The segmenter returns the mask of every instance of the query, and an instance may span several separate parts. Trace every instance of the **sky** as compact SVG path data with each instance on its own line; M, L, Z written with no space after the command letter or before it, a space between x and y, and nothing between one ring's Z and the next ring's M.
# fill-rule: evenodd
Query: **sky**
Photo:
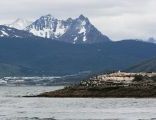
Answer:
M115 41L125 39L149 39L147 38L152 37L156 38L156 0L0 0L0 24L6 24L10 23L14 21L18 18L21 18L29 20L34 20L38 18L43 15L50 14L57 18L62 19L66 19L70 17L75 18L82 14L90 19L91 23L97 27L99 31L111 38L111 39Z

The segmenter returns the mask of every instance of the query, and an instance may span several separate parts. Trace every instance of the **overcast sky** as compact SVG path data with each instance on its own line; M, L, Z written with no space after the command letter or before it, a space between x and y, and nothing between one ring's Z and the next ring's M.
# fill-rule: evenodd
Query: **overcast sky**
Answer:
M75 18L81 14L82 14L89 18L92 23L93 24L104 34L108 36L112 39L115 40L126 39L131 38L146 39L150 37L155 37L156 39L156 0L0 0L0 24L3 24L12 22L17 18L24 18L28 19L33 20L43 15L50 14L51 14L55 17L61 19L65 19L69 17Z

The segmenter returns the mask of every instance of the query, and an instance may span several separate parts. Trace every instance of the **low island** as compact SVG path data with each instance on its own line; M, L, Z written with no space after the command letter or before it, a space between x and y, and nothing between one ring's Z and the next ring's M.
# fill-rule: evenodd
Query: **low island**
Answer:
M116 97L114 98L120 97L118 98L125 97L133 97L137 98L152 97L156 97L156 73L134 73L116 72L118 73L105 74L99 75L92 77L87 80L84 80L79 83L81 84L66 87L63 89L50 92L42 93L38 95L34 96L28 96L31 97L80 97L84 98L91 97L105 97L103 98L112 97Z

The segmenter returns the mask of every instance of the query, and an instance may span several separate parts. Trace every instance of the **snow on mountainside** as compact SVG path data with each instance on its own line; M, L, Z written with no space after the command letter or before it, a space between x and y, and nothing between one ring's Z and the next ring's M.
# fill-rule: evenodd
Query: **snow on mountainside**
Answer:
M46 38L53 38L51 39L57 38L64 34L66 31L68 27L68 24L70 23L67 23L68 21L67 22L62 20L59 20L55 18L50 15L46 15L48 16L43 16L34 22L29 26L25 29L28 31L34 34L34 35Z
M14 38L18 38L16 37L21 38L35 37L34 36L33 34L26 31L24 31L13 28L2 25L0 25L0 37L5 37Z
M29 21L24 19L17 19L17 20L10 24L6 25L6 26L14 28L21 30L25 29L25 28L31 24L32 22Z
M42 37L45 38L58 39L56 40L67 42L76 44L77 43L92 43L105 42L110 41L110 39L99 31L90 23L89 19L81 15L78 18L74 19L70 18L66 20L59 20L56 18L55 18L49 14L48 15L40 17L40 18L27 27L26 28L25 30L28 31L36 36Z

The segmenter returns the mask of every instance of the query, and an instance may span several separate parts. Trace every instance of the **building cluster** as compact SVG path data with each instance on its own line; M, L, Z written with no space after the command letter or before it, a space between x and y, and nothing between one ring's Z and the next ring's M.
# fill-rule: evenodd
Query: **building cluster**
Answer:
M90 86L96 86L109 85L107 86L112 85L117 85L115 84L122 85L127 85L132 84L134 79L135 79L136 76L148 77L149 78L156 76L156 73L132 73L120 72L119 70L119 72L108 74L99 75L91 78L90 79L86 81L82 81L81 84L81 85Z

